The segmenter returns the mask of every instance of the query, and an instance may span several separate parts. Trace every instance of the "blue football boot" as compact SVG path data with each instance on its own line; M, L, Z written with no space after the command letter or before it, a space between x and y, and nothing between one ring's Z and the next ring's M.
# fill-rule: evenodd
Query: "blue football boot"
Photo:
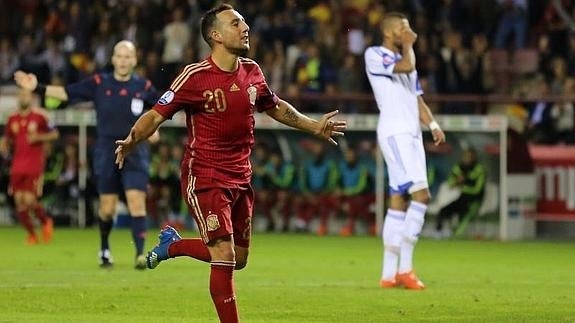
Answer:
M148 254L146 258L146 264L149 269L153 269L157 267L161 261L169 259L168 250L170 245L174 242L182 239L178 232L172 227L167 225L160 231L159 238L159 244L151 250Z

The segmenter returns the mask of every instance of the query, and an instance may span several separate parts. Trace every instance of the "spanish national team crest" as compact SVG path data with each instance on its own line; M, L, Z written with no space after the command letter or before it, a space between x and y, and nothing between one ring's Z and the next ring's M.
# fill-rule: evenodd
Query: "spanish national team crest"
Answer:
M131 109L132 113L136 116L138 116L142 113L144 108L144 104L143 100L136 98L132 98L131 105Z
M255 86L251 85L247 88L247 90L248 94L250 103L251 105L255 105L257 97L257 89Z
M218 218L216 214L209 214L206 219L207 229L209 231L215 231L220 228L220 226Z

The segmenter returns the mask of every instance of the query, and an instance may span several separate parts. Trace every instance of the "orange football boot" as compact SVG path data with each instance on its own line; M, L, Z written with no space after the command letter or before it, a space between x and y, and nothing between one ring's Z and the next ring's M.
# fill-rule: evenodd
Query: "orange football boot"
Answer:
M43 224L42 225L42 238L44 243L49 243L51 240L53 236L53 220L50 218L48 218L46 222Z
M38 244L38 240L36 236L34 235L29 235L26 240L26 244L29 245L34 245Z
M385 280L381 279L379 283L381 288L394 288L398 286L397 280L395 279L389 280Z
M412 271L406 273L400 274L399 272L396 276L396 278L398 285L401 285L408 289L417 290L422 290L426 287L416 275L414 271L412 269Z

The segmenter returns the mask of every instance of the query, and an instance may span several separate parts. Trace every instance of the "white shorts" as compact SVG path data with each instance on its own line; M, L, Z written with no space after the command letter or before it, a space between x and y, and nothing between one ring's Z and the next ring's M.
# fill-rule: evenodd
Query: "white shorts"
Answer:
M407 133L380 138L378 135L378 141L385 160L389 181L390 194L403 194L416 192L420 190L428 188L426 160L422 137L421 134L417 137Z

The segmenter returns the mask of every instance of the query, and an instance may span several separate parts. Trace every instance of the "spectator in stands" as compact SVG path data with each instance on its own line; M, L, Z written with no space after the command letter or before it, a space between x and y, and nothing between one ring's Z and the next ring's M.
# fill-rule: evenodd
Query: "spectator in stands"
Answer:
M166 64L169 74L173 74L177 72L177 68L183 61L183 56L185 48L189 46L191 37L190 32L185 20L185 13L181 8L177 7L172 14L172 21L165 26L163 30L164 44L162 58L162 63Z
M551 116L553 119L558 142L566 144L575 144L575 112L574 103L570 101L564 101L562 102L556 102L553 106L551 112ZM566 78L563 87L563 96L569 96L575 93L575 78Z
M538 100L529 107L529 115L527 125L527 135L532 142L539 144L553 144L555 137L555 133L553 121L551 114L552 103L544 99L550 95L550 88L544 77L542 77L538 80L536 80L536 84L533 91Z
M0 40L0 86L12 80L13 73L17 70L20 64L19 57L14 49L10 40L8 37L2 37Z
M527 0L497 0L500 12L500 17L495 37L495 48L506 48L511 34L513 37L515 49L520 49L525 47L526 43L527 27L528 17L527 13L528 7Z
M326 81L324 63L320 54L320 50L317 44L313 43L309 43L303 54L297 59L294 73L296 82L298 85L300 90L306 92L321 92L325 89Z

